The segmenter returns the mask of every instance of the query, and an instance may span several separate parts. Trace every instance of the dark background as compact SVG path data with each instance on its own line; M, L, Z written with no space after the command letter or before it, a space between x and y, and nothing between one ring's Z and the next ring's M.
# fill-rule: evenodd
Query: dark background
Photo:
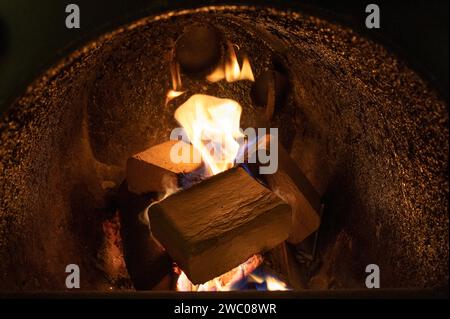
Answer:
M174 8L201 6L211 4L265 4L307 11L333 17L342 23L350 26L386 44L403 57L417 70L436 86L444 98L448 100L448 58L449 0L374 0L370 1L360 0L308 0L226 1L124 0L42 0L38 1L28 0L0 0L0 113L7 108L13 98L21 93L27 84L47 67L53 64L67 51L81 45L94 35L107 31L120 24L145 15ZM366 17L365 8L368 3L379 4L381 13L381 30L366 30L364 22ZM74 3L80 6L81 29L65 29L65 6L70 3Z

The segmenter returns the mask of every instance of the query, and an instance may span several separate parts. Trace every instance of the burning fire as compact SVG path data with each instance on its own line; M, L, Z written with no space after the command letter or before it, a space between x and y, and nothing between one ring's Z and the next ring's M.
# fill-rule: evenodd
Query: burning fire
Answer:
M249 80L254 82L254 76L248 57L243 54L242 64L242 68L239 64L238 59L233 44L227 42L227 55L224 62L220 64L213 72L206 77L209 82L217 82L224 79L228 82L233 82L241 80ZM171 79L172 83L172 89L167 92L165 105L167 105L171 100L185 93L185 91L181 91L182 84L179 65L173 58L173 60L170 66Z
M197 94L192 96L182 105L175 111L175 118L185 130L188 137L193 146L201 153L204 162L212 175L222 172L232 167L239 151L240 146L237 140L243 136L239 126L242 108L236 101L229 99L223 99L212 96ZM227 43L227 55L224 64L220 64L214 72L207 77L208 81L215 82L224 79L229 82L241 80L247 80L254 81L254 75L249 61L246 55L243 58L242 68L240 67L234 47L231 43ZM172 85L173 89L168 92L166 103L172 99L184 93L178 90L181 86L181 80L179 66L175 61L171 65Z
M167 105L169 101L170 101L186 92L180 91L181 89L182 84L181 80L180 67L178 62L172 57L172 61L170 67L171 78L172 84L172 89L167 92L165 105L166 104Z
M177 267L175 267L175 272L179 274L179 276L176 287L178 291L227 291L244 289L244 288L249 287L253 284L257 290L268 290L272 291L279 290L288 290L286 284L274 276L267 274L262 271L257 272L258 268L262 263L263 259L261 255L254 255L242 264L226 273L203 284L195 285L191 283L184 272Z
M190 141L195 148L201 153L202 159L213 175L217 174L233 167L235 159L238 153L240 146L237 139L243 136L239 126L242 108L236 101L229 99L223 99L207 95L196 94L192 96L175 111L175 119L183 126Z
M224 64L225 65L219 65L211 74L207 76L207 80L211 82L216 82L225 79L229 82L232 82L240 80L247 80L254 81L254 77L249 60L248 60L247 55L243 57L242 69L240 66L233 46L231 43L228 43L228 55Z
M180 272L180 276L177 282L177 291L229 291L234 289L237 285L254 271L262 262L262 257L259 255L254 255L245 262L239 266L222 275L211 280L203 284L198 285L194 285L190 282L185 273L176 268L176 272Z
M244 135L240 129L240 119L242 108L237 101L202 94L194 94L175 111L175 118L185 130L186 134L194 148L201 153L202 160L209 171L209 175L215 175L233 167L239 152ZM195 285L191 283L184 272L176 266L174 270L179 276L177 283L177 291L226 291L240 289L242 285L251 282L258 286L262 286L267 290L287 290L286 285L278 279L261 271L256 272L263 261L262 255L254 255L242 264L226 273L203 284ZM228 42L227 49L227 56L221 65L207 77L207 81L214 82L224 79L229 82L244 80L254 81L254 77L249 60L245 55L240 66L233 45ZM166 104L172 99L177 97L184 93L181 89L181 77L178 63L174 61L171 65L172 89L167 93ZM166 196L171 193L168 189Z
M167 105L169 101L170 101L175 98L185 93L186 92L181 91L169 90L166 96L166 102L165 104Z
M289 289L285 283L274 276L262 273L264 274L256 274L256 272L255 272L251 274L250 273L249 278L255 282L260 285L264 285L264 283L266 287L262 288L271 291L284 291L289 290Z

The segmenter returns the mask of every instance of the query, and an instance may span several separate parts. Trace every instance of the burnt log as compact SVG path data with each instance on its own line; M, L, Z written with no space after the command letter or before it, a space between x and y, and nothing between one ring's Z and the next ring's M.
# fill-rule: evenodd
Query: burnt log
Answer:
M174 194L149 208L149 216L152 232L156 238L165 248L194 284L200 284L212 279L226 272L244 262L253 255L271 249L288 238L291 220L291 209L285 202L272 192L254 179L241 167L236 167L201 182L186 190Z

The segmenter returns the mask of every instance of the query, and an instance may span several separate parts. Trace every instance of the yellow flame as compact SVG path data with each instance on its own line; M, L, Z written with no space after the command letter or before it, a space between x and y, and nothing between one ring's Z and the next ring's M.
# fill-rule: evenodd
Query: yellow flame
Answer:
M276 278L271 276L267 276L265 279L267 287L267 290L272 291L282 291L289 290L284 282L283 282Z
M268 274L265 274L262 276L257 275L253 273L249 275L250 278L257 283L261 284L265 282L267 287L267 290L272 291L284 291L289 290L289 289L285 283L279 279L273 276Z
M246 277L254 271L261 264L263 260L261 255L254 255L245 262L239 266L222 275L211 280L205 283L197 285L192 284L189 280L184 272L181 272L176 285L178 291L229 291L233 289L234 284L235 284Z
M172 87L174 91L176 91L180 89L182 85L181 79L181 75L179 63L172 57L172 60L170 64L170 70L172 83Z
M225 74L223 65L219 65L213 72L206 77L208 81L213 82L217 82L225 78Z
M249 80L253 82L255 81L254 78L250 63L247 57L246 56L243 58L243 62L241 70L239 79L242 80Z
M247 80L254 81L254 77L253 73L248 57L244 55L242 64L242 68L240 67L233 45L229 43L228 45L227 56L223 65L221 64L210 74L207 76L207 80L211 82L216 82L224 79L228 82L232 82L240 80Z
M233 167L235 159L238 153L240 146L236 139L243 136L240 130L239 125L242 108L236 101L229 99L221 99L213 96L198 94L192 96L175 111L175 118L185 130L188 138L194 147L201 153L202 159L212 174L214 175Z
M186 92L182 91L169 90L166 96L166 100L165 104L167 105L169 101L170 102L173 99L185 93Z

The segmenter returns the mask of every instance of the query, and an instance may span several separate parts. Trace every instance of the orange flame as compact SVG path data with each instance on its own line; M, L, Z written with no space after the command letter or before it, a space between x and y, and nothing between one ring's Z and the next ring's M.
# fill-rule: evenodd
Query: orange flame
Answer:
M181 95L186 92L180 90L182 86L181 76L179 63L174 59L173 54L175 53L172 53L172 60L170 64L170 69L172 85L172 89L168 91L166 95L166 99L165 104L166 105L173 99Z
M232 82L240 80L247 80L254 81L254 77L253 73L248 57L244 55L241 69L233 46L231 43L228 43L228 49L227 51L228 55L225 60L225 63L218 66L211 74L207 76L207 80L211 82L216 82L224 79L228 82Z

